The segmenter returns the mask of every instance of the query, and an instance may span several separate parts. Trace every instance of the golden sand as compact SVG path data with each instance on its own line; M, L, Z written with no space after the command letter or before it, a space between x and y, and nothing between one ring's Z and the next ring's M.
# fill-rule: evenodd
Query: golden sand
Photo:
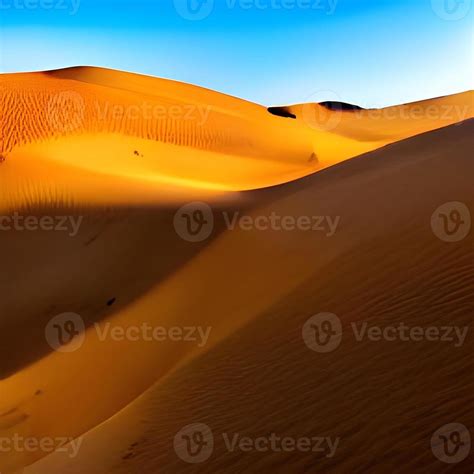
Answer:
M187 84L95 68L74 68L55 72L0 75L2 120L0 178L0 208L4 213L24 209L39 215L70 215L84 218L76 236L43 232L0 232L1 259L5 269L0 300L2 379L0 383L0 437L78 437L88 432L78 458L70 459L57 452L27 469L27 474L137 472L144 464L154 472L181 472L182 465L172 451L172 433L198 418L221 430L236 420L234 429L256 434L263 419L269 429L291 432L296 422L301 434L332 429L350 439L346 455L322 462L327 472L357 471L361 458L348 455L363 449L366 470L372 458L384 460L388 438L416 419L418 403L432 411L455 396L469 406L474 392L468 378L467 346L455 353L424 345L396 346L382 355L366 344L350 344L330 358L316 359L299 340L303 320L321 308L340 314L348 325L362 312L379 325L391 320L417 319L418 324L439 324L451 316L453 324L470 324L466 310L472 310L472 239L450 248L435 238L429 227L430 215L440 202L459 200L473 207L472 178L472 92L382 111L330 111L317 104L292 107L296 120L271 115L264 107ZM218 210L259 216L271 214L341 216L340 231L330 238L321 233L227 230L221 218L211 238L195 245L178 238L172 223L177 207L197 198ZM205 347L190 344L101 341L94 323L103 330L107 323L125 327L142 324L213 327ZM53 315L71 311L82 315L87 327L84 346L72 353L53 352L44 339L44 329ZM428 473L432 461L409 450L425 442L413 432L393 450L387 468L403 461ZM35 452L1 453L0 470L8 473L32 464L46 454ZM294 461L273 456L267 457L263 469L282 463L299 473L311 461L303 456ZM239 462L230 454L221 452L201 472L218 472ZM424 385L410 376L403 387L394 386L403 374L421 370L428 374ZM448 387L456 363L467 371ZM390 408L380 421L375 418L392 396ZM472 417L456 407L450 406L452 416ZM370 430L373 448L362 446ZM428 416L427 432L435 421Z

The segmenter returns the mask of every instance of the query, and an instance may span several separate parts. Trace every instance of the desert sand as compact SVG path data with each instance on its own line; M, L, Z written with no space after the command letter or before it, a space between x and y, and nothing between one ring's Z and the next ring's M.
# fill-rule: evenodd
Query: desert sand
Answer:
M186 195L193 189L198 195L257 189L287 182L406 137L466 120L474 115L473 96L471 92L402 107L357 113L328 111L316 104L306 104L293 120L272 115L264 107L188 84L97 68L72 68L45 73L5 74L0 77L2 121L1 154L5 163L0 180L0 202L3 208L14 208L24 203L55 202L98 204L154 204Z
M0 176L0 207L5 214L19 209L32 215L69 215L84 219L74 238L61 232L1 232L2 290L0 302L1 326L0 436L83 437L82 448L73 460L61 453L18 452L1 453L0 470L9 474L27 466L26 473L190 472L260 472L285 468L281 472L367 472L394 469L401 465L416 472L451 472L431 455L428 435L444 422L460 419L472 427L472 336L461 349L431 343L386 345L348 340L333 354L315 354L301 340L301 327L310 315L326 310L340 315L345 333L354 321L367 320L379 325L403 321L425 326L446 324L472 326L474 261L472 237L450 246L436 238L430 228L431 213L443 202L461 201L473 208L472 92L415 104L411 118L408 105L389 111L331 111L318 104L290 107L297 119L269 115L266 108L194 86L97 68L76 68L52 72L0 76L6 122L2 124ZM295 436L332 434L343 439L339 454L332 459L277 453L261 456L224 452L220 444L209 461L200 465L184 464L173 450L173 436L184 424L205 422L215 430L256 435L263 429ZM212 327L206 346L172 342L100 341L94 323L103 329L107 323L125 327L141 324ZM258 216L339 216L341 225L331 238L321 232L226 229L222 211ZM217 217L212 235L201 243L188 243L177 235L172 222L178 207L196 199L209 203ZM53 351L43 336L49 320L60 312L78 312L87 324L84 345L70 354ZM151 117L148 104L162 115Z

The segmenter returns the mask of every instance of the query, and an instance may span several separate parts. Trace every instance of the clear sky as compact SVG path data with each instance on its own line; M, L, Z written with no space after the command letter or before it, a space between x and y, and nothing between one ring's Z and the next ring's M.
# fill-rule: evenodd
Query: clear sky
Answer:
M375 107L433 97L473 89L474 59L473 27L474 11L473 0L0 0L0 72L46 70L78 65L94 65L158 76L196 84L267 105L326 100L340 100Z

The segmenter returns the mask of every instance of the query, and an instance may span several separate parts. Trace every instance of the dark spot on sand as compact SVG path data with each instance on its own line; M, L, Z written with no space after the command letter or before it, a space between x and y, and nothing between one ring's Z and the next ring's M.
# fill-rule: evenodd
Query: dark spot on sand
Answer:
M321 102L320 105L330 110L335 111L357 111L364 110L362 107L355 105L347 103L334 101L327 101L325 102Z
M286 118L296 119L298 117L297 116L289 111L288 108L284 107L270 107L267 109L270 114L281 117Z
M99 236L101 234L99 233L97 234L89 239L89 240L85 242L84 246L86 247L93 243Z
M113 298L108 301L107 302L107 306L109 306L109 307L113 305L116 301L116 298L115 297Z
M35 396L38 396L43 394L43 391L40 389L39 389L35 392Z
M4 162L5 162L6 158L4 155L0 154L0 164Z

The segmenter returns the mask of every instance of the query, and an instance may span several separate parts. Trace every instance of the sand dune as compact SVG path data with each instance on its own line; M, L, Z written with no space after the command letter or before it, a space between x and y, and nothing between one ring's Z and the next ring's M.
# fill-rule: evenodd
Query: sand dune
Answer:
M179 366L124 410L85 436L78 459L56 453L26 470L27 474L54 472L71 473L194 472L396 472L399 468L411 472L468 472L473 456L455 467L439 462L430 451L430 436L440 425L457 421L473 427L472 333L461 348L441 342L358 342L351 333L351 323L385 326L402 323L424 327L452 325L472 328L474 258L472 237L453 245L438 240L430 229L430 216L442 201L463 200L472 210L474 166L471 154L474 121L417 137L361 157L295 183L250 194L255 204L250 215L266 215L274 210L289 215L341 215L341 229L331 238L303 231L288 234L237 231L225 233L175 276L186 298L173 313L175 320L186 321L199 310L198 321L228 326L203 354ZM340 448L334 457L307 453L228 452L220 436L224 433L259 437L273 432L295 438L317 436L340 438ZM307 318L323 310L339 315L344 330L341 346L333 352L320 355L305 346L300 332ZM214 431L215 443L213 455L203 464L186 464L173 449L174 435L185 425L204 422ZM234 270L222 278L222 265ZM202 280L196 289L197 273ZM450 153L456 143L457 154ZM160 295L154 294L159 307Z
M341 136L363 141L381 141L392 142L411 137L421 133L464 121L474 116L474 91L417 102L379 109L364 109L348 104L327 103L315 104L308 103L287 107L288 111L307 123L316 130L323 130L330 131Z
M0 202L3 209L14 209L22 205L41 202L82 203L110 205L155 204L168 200L178 200L184 196L215 195L223 192L255 189L279 184L311 174L316 171L406 137L452 124L473 116L472 92L429 102L419 113L417 104L407 106L403 118L396 107L379 111L382 117L342 112L319 113L324 107L312 104L294 107L298 120L285 119L270 114L264 107L194 86L167 80L103 69L82 67L42 73L7 74L0 76L2 123L0 152L3 162L0 177ZM443 116L442 104L452 108Z
M467 325L466 310L471 310L472 239L453 246L440 245L429 229L430 215L440 202L458 200L472 206L472 121L375 150L407 137L458 122L458 116L434 118L425 106L422 119L404 118L396 122L367 115L368 111L344 111L322 124L306 114L318 105L289 107L296 119L274 116L261 106L186 84L96 68L73 68L45 73L0 75L2 122L0 141L0 211L8 215L16 211L33 216L66 216L80 223L74 235L62 232L0 232L0 256L6 270L1 276L0 321L0 437L77 437L104 423L86 436L86 444L72 465L58 453L31 467L32 472L137 472L136 460L144 461L142 472L180 472L185 468L169 449L170 433L194 411L218 429L244 406L226 390L243 383L249 394L248 418L242 416L240 430L254 430L258 412L268 415L261 403L279 413L280 429L290 430L290 408L300 418L354 434L338 467L361 466L351 449L360 442L359 420L342 401L346 379L354 381L353 389L380 410L386 389L364 392L349 370L356 359L365 384L403 357L395 351L382 360L360 343L326 361L340 368L331 385L313 386L325 369L294 340L280 341L271 331L293 337L307 311L317 312L319 307L344 315L346 323L360 317L356 303L375 318L415 317L416 303L431 311L420 315L420 324L450 316ZM326 232L229 231L222 213L256 216L339 216L337 231L329 238ZM98 332L109 324L127 328L145 323L156 326L196 326L213 328L205 345L166 342L101 341ZM178 237L173 222L177 208L193 200L206 201L214 210L215 226L208 240L192 244ZM45 328L52 317L68 311L80 314L87 330L82 348L70 353L54 352L45 339ZM46 453L21 451L0 454L0 471L9 473L38 461ZM341 397L326 420L297 410L305 398L318 407L328 395ZM442 357L454 363L453 355L429 345L427 367L443 384ZM472 117L472 93L426 102L434 106L464 104ZM215 472L238 461L220 454L203 468ZM418 280L402 285L412 272L433 283L432 290L421 291ZM392 295L378 313L372 308L382 293ZM283 391L279 379L268 376L279 373L292 380ZM421 346L413 346L408 358L422 358ZM103 455L103 437L117 439ZM440 292L445 314L436 309L436 291ZM402 418L387 417L394 431ZM394 401L401 400L413 386L407 385ZM349 414L359 425L343 425ZM219 408L206 413L206 401ZM272 365L273 353L284 367ZM400 300L393 294L400 281ZM251 345L239 352L239 341ZM455 394L468 405L467 394ZM399 370L412 370L405 360ZM263 460L265 468L279 460ZM313 381L296 380L297 373ZM220 409L229 411L219 422ZM447 156L455 143L456 156ZM296 461L311 466L307 457ZM436 261L441 276L432 271ZM266 351L251 350L252 343ZM374 442L374 454L382 447ZM464 347L455 356L465 356Z

